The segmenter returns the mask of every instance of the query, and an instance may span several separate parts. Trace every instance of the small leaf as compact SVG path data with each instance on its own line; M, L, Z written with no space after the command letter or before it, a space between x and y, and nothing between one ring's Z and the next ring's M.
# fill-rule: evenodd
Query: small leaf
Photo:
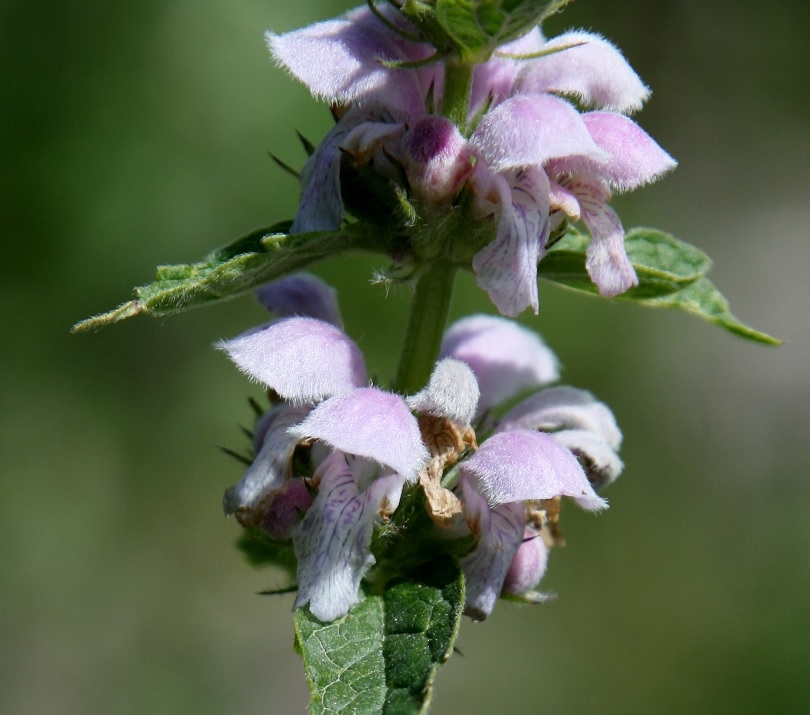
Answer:
M707 278L702 278L679 291L668 295L652 299L641 301L642 304L654 307L678 308L720 326L741 337L757 342L773 346L781 345L783 341L755 329L741 322L731 313L729 303L711 282Z
M625 239L625 250L637 273L639 284L620 297L635 300L654 298L675 292L687 285L700 279L711 267L711 260L704 252L662 231L646 228L636 228L627 232ZM597 287L591 280L585 267L585 255L590 239L574 230L569 230L541 261L538 270L540 276L574 289L597 294Z
M464 579L456 560L444 555L419 568L408 578L397 579L386 586L382 595L367 596L345 616L332 623L322 623L313 617L307 608L299 609L295 617L296 646L303 657L308 680L312 689L311 713L362 713L382 712L388 715L409 715L426 712L432 693L432 684L438 669L452 653L464 605Z
M471 0L436 0L435 19L464 62L482 62L488 59L497 46L504 44L524 35L567 3L568 0Z
M289 226L288 222L255 231L208 255L199 263L158 267L155 282L135 289L136 298L111 311L74 324L73 333L93 331L136 315L162 316L184 311L203 305L232 298L250 291L270 281L301 269L323 258L352 249L383 250L384 232L380 228L362 223L346 224L339 231L306 233L290 235L284 232Z

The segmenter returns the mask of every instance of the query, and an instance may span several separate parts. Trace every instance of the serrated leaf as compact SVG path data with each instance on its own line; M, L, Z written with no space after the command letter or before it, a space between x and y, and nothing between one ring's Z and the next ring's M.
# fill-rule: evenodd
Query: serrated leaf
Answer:
M622 298L637 300L653 298L673 293L698 280L711 268L711 260L703 251L662 231L646 228L634 228L625 234L625 250L637 273L639 284L625 293ZM571 230L563 237L540 262L538 270L539 276L577 290L597 294L597 287L591 280L585 267L585 255L590 239L576 231Z
M459 54L463 62L481 62L487 60L496 47L524 35L548 16L566 4L567 0L442 0L437 0L435 6L435 19Z
M92 331L137 315L163 316L235 297L250 291L270 281L299 270L323 258L353 249L381 250L380 228L362 223L346 224L340 231L306 233L291 235L280 231L289 224L281 224L252 232L213 252L197 263L158 267L155 282L135 289L136 299L124 304L113 310L77 323L72 332Z
M646 228L636 228L626 232L625 248L638 276L639 285L616 297L621 300L631 300L647 306L677 308L702 318L744 338L769 345L780 345L781 341L742 323L731 313L728 302L709 280L704 277L711 267L711 261L704 252L662 231ZM538 275L548 280L591 295L598 295L597 287L591 281L585 268L585 252L590 239L571 229L550 251L539 264Z
M432 693L432 684L439 666L449 658L457 634L464 603L463 577L455 560L445 556L426 564L406 579L399 579L387 585L382 595L368 595L345 616L332 623L321 623L304 608L297 610L295 621L297 647L301 653L312 692L311 713L385 713L389 715L409 715L426 712Z
M707 278L702 278L679 291L665 296L643 301L642 304L657 307L677 308L702 318L746 339L773 346L781 345L782 341L747 325L738 320L732 313L728 301Z

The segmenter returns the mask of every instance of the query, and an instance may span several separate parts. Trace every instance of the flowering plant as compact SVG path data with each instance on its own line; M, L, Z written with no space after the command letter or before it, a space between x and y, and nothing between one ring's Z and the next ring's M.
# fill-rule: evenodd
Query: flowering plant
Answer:
M540 24L566 2L529 0L394 0L380 5L370 2L343 17L266 39L274 60L330 106L336 124L317 146L303 140L309 157L300 172L278 162L301 181L301 198L293 220L252 232L194 264L159 267L155 282L136 289L136 299L75 326L76 331L93 330L138 314L165 315L255 290L274 320L218 345L241 370L267 390L268 405L258 407L244 477L224 494L224 510L246 528L240 546L254 561L286 567L293 583L296 639L312 689L312 711L420 712L428 708L435 671L450 656L462 614L484 620L502 597L537 604L549 549L561 542L560 505L564 496L591 512L608 506L600 492L619 475L621 434L609 408L582 389L549 385L559 379L557 360L537 335L511 320L528 309L539 312L537 276L582 292L685 310L749 339L775 345L776 340L739 322L706 275L712 264L703 252L659 230L625 229L610 203L612 192L634 190L674 169L675 161L629 117L650 93L615 46L599 36L577 30L546 40ZM338 253L359 249L385 256L391 263L378 280L413 285L413 301L397 375L391 385L370 385L363 355L344 330L334 290L300 269ZM446 327L455 274L470 269L501 316L472 315Z

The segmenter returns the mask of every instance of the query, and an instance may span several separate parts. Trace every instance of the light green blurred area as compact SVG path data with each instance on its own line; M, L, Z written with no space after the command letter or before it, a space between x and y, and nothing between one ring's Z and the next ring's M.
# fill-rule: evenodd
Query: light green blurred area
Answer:
M0 6L2 197L0 420L0 713L304 713L307 687L292 647L291 597L263 598L255 592L280 583L281 575L249 569L232 546L239 528L221 516L221 494L240 477L240 466L219 453L216 445L241 446L238 424L250 422L246 396L259 394L211 345L265 319L251 297L167 320L137 319L90 336L69 336L71 323L128 299L130 286L150 281L155 264L190 261L250 229L292 216L298 187L267 158L270 150L294 166L304 159L293 130L317 140L330 126L329 112L269 62L262 38L263 29L289 30L347 9L337 1L298 3L144 0L138 4L4 1ZM548 25L551 35L574 25L596 30L618 43L655 95L637 120L681 163L662 183L614 201L626 225L656 225L700 246L717 260L712 276L741 318L788 341L778 350L748 344L690 317L590 299L542 284L540 315L523 317L560 354L566 382L591 390L612 406L625 433L625 475L607 492L613 508L599 518L565 508L566 548L553 553L544 587L560 598L537 609L503 603L483 625L464 622L458 649L436 684L435 713L724 713L803 712L810 706L810 448L809 284L810 168L810 11L804 2L734 3L729 0L579 1ZM374 261L350 255L324 263L317 272L339 286L348 330L365 351L370 371L387 381L398 357L409 292L370 286ZM462 277L453 308L454 316L493 309L470 277Z

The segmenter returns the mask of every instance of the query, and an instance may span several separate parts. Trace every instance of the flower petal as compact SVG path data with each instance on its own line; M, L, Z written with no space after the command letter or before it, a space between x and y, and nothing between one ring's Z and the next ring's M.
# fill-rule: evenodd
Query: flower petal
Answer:
M290 229L290 234L327 230L331 231L339 228L344 216L344 206L341 192L340 179L341 159L344 149L349 150L360 159L366 159L388 140L404 131L404 125L396 120L389 111L372 107L368 107L350 109L327 134L307 161L301 174L302 194L297 214Z
M343 328L335 290L319 278L309 273L299 273L273 281L257 290L257 298L265 308L280 318L294 316L310 317L329 323L340 329Z
M318 405L301 424L290 429L290 434L302 439L319 439L344 452L368 458L395 470L410 482L415 482L419 471L427 463L428 453L422 441L417 422L402 398L397 395L372 388L362 388L344 395L334 397Z
M545 168L550 177L557 178L564 182L567 175L584 174L619 191L633 190L646 183L654 181L677 166L677 162L634 122L628 118L614 112L590 112L582 115L582 119L595 142L605 154L600 161L589 157L566 157L549 161Z
M523 540L509 567L503 586L503 591L512 594L520 594L536 587L545 573L548 556L548 549L542 539L532 530L526 527Z
M382 61L409 61L421 59L427 50L425 46L409 43L410 52L405 52L402 44L395 41L397 37L367 11L360 11L349 18L329 20L281 35L266 32L266 41L274 59L308 87L315 96L330 102L347 104L362 101L378 101L387 106L410 112L422 104L417 77L411 71L386 67Z
M492 170L499 172L513 168L532 166L540 167L551 159L573 156L588 157L597 161L606 159L606 155L595 143L576 109L564 100L548 95L522 95L508 99L484 116L470 139L470 145Z
M618 215L607 203L611 193L601 184L582 175L576 175L569 185L580 201L581 217L591 235L591 241L586 251L586 269L601 295L611 297L618 295L639 284L635 270L626 253L624 245L624 230Z
M314 501L312 495L302 479L293 478L287 481L284 487L272 500L262 522L262 529L273 539L281 541L290 540L294 527L299 523L301 514L305 513Z
M440 353L442 357L453 357L466 363L476 376L481 394L478 405L478 413L498 405L528 388L541 386L557 380L559 376L557 359L551 350L545 345L537 334L510 320L494 316L478 315L465 318L455 323L446 331Z
M579 31L562 34L543 45L544 50L561 48L578 43L582 44L527 62L524 72L517 84L517 90L524 93L558 92L577 96L583 103L621 112L630 112L640 108L649 95L649 90L642 82L615 46L598 35Z
M305 416L309 408L282 404L269 411L259 423L261 431L261 445L254 460L241 480L225 492L223 506L226 515L234 514L243 527L258 526L262 521L275 496L282 490L290 478L292 457L298 442L297 438L288 434L287 429Z
M460 560L466 583L466 601L465 614L476 620L483 620L491 613L500 594L508 571L522 540L525 518L523 506L519 504L504 504L492 509L465 479L462 483L467 521L471 529L479 538L476 548L467 556Z
M539 392L517 405L502 417L497 428L498 433L518 429L526 429L553 432L565 429L578 430L586 430L600 437L614 450L618 450L621 444L622 436L611 410L603 403L597 400L587 391L567 386L556 386Z
M545 41L538 26L528 33L515 41L499 47L491 59L486 62L476 65L474 72L470 103L470 112L472 117L483 108L485 103L489 101L495 106L511 95L525 60L516 60L499 56L500 54L519 55L526 55L534 53L541 49Z
M599 490L611 483L620 475L624 465L616 453L607 443L604 439L590 431L584 430L563 430L550 435L558 442L568 449L577 457L594 489Z
M344 456L336 453L323 464L319 492L302 521L293 532L293 543L298 562L298 594L293 607L298 608L309 602L310 610L317 619L327 622L345 615L351 607L359 601L358 591L362 578L375 561L370 548L374 525L382 516L392 513L398 504L405 478L399 475L391 475L375 480L365 492L360 493Z
M435 416L448 418L460 425L469 426L474 418L480 393L477 381L470 367L462 361L450 358L446 358L437 362L426 387L414 395L407 398L407 404L412 410L431 414Z
M586 162L586 170L604 179L613 187L619 190L632 190L648 182L654 181L677 166L677 162L666 152L643 130L633 121L619 114L608 112L591 112L582 115L583 120L596 144L605 151L609 158L604 162Z
M581 467L570 451L558 443L550 435L526 430L495 433L467 460L461 464L461 474L472 480L478 490L491 506L520 501L549 499L559 496L571 496L583 509L594 510L605 508L608 504L595 493Z
M498 206L499 216L495 239L473 257L472 266L475 271L478 285L485 290L501 313L513 317L529 307L538 313L537 265L544 252L544 246L549 234L549 182L544 170L530 166L509 174L508 178L490 174L489 180L493 182L500 199Z
M225 351L241 370L288 400L298 403L316 402L332 395L344 393L366 383L367 378L363 358L356 344L335 326L312 318L295 317L284 319L250 331L234 339L220 343L216 346Z

